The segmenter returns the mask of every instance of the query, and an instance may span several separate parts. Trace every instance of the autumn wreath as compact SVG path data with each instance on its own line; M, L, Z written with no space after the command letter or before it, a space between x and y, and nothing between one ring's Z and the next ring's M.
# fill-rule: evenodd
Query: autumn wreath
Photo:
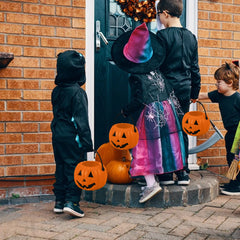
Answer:
M116 1L120 6L122 11L127 15L135 20L135 21L150 22L156 17L155 0L148 0L143 1L139 0L116 0Z

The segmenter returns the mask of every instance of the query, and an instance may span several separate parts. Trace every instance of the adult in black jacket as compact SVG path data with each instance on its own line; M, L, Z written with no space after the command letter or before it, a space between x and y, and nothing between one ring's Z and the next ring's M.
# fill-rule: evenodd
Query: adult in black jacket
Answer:
M57 213L66 212L78 217L84 217L84 212L79 208L79 203L81 195L81 189L77 187L74 181L74 171L77 164L82 161L86 160L86 152L91 151L92 149L92 141L88 118L88 102L86 92L81 87L85 82L85 59L83 55L73 50L68 50L58 55L57 64L57 74L55 81L56 86L52 93L53 119L51 124L52 136L52 142L56 166L56 170L55 174L56 180L53 191L55 195L56 199L54 210Z

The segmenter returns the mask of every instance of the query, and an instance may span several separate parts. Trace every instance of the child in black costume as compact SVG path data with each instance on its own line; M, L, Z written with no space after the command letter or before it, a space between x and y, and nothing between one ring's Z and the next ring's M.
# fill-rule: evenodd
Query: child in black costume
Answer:
M200 77L198 61L198 45L196 37L191 32L185 28L183 28L180 22L180 18L183 8L182 0L161 0L157 5L157 13L161 23L166 27L156 33L160 40L160 48L159 54L161 55L160 59L160 70L168 80L172 87L184 113L189 111L190 100L195 102L198 97L200 89ZM189 177L186 171L178 171L176 174L178 178L177 183L181 185L187 185L190 181ZM160 176L159 179L160 183L166 185L174 183L173 178L173 174L167 174L169 175ZM184 138L186 154L186 158L188 158L188 136L184 131Z
M88 102L86 92L81 87L85 82L85 59L83 55L73 50L68 50L58 55L57 64L57 75L55 79L55 84L57 85L52 92L53 119L51 124L52 136L52 142L56 166L55 176L56 180L53 191L55 195L56 199L54 210L55 213L59 213L66 212L77 217L84 217L84 212L79 208L79 203L81 195L81 190L75 185L74 178L74 171L77 164L82 161L86 160L86 152L92 151L92 141L88 118Z
M234 159L235 155L231 151L232 146L237 128L240 120L240 94L237 90L239 89L239 80L240 72L239 67L231 63L225 63L219 68L215 71L214 78L216 79L217 83L216 82L217 89L208 93L199 93L199 100L208 99L215 103L219 104L220 111L224 127L227 131L225 136L225 140L226 156L229 167ZM240 195L240 174L238 174L235 180L231 180L230 183L225 185L221 190L222 193L228 195Z

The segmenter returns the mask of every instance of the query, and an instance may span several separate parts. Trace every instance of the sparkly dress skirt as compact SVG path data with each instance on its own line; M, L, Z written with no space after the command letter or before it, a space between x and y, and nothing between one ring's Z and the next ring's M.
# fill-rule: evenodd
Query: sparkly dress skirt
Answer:
M174 101L170 99L160 102L153 102L145 106L139 117L136 125L139 131L139 141L136 147L132 151L133 160L131 164L130 173L132 177L137 176L142 176L150 174L161 174L175 171L183 169L186 163L183 136L181 128L181 124L179 120L178 115L174 106Z

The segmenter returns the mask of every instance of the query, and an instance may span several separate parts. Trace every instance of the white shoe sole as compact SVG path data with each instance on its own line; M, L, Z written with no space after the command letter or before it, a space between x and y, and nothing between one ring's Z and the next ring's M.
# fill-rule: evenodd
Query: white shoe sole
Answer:
M147 196L144 198L139 200L139 203L143 203L147 201L162 190L162 189L159 185L158 188L157 188Z
M177 181L177 184L180 185L189 185L190 184L190 180L184 180L182 181Z
M172 185L176 183L172 180L168 180L170 181L160 181L160 184L163 185Z
M84 213L82 214L75 211L68 207L64 207L63 212L68 213L73 216L77 217L81 217L79 218L84 217Z
M54 208L53 211L55 213L63 213L63 209Z
M240 194L240 192L230 192L223 189L221 189L221 193L225 195L232 196L239 196Z

